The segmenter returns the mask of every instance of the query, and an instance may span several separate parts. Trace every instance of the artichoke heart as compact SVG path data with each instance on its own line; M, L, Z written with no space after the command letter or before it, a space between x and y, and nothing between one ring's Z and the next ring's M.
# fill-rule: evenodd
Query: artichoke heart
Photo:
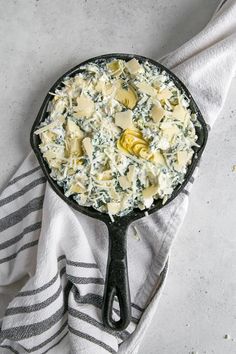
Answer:
M141 132L137 130L126 129L118 141L117 144L118 149L126 153L149 160L152 156L152 154L150 151L148 142L144 139Z
M138 100L137 95L133 87L129 85L126 87L128 88L124 87L126 83L123 81L119 80L116 84L116 89L115 98L118 102L122 104L127 108L132 109L136 106L137 100Z
M78 184L75 183L74 185L73 183L70 189L70 192L74 194L75 193L82 193L86 192L86 188L80 183Z
M66 140L66 156L69 157L78 157L82 155L82 140L80 138L74 137L76 138L71 138L67 137Z
M117 77L121 75L123 71L124 67L124 65L122 61L118 60L115 60L111 61L111 62L107 64L107 68L111 74L112 76L116 76Z

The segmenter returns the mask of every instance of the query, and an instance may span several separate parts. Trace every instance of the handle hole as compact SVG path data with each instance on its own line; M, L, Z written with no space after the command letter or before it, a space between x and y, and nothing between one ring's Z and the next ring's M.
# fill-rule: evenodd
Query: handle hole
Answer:
M115 322L119 322L121 318L120 315L120 305L117 295L115 295L113 300L113 304L112 319ZM117 304L115 307L114 304Z

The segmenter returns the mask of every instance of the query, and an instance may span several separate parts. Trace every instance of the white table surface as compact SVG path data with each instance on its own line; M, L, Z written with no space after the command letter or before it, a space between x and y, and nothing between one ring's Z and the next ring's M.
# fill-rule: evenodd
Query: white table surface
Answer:
M138 53L155 59L176 48L202 29L211 16L219 1L215 0L125 0L66 0L31 0L0 0L0 81L1 85L0 102L0 188L2 189L10 176L30 150L29 139L29 131L48 88L64 72L86 58L109 52L123 52ZM211 133L201 166L201 170L193 188L188 215L172 250L169 275L158 310L138 354L187 354L193 352L223 354L236 354L236 179L236 173L231 170L236 161L236 138L235 97L236 83L234 79L227 102ZM224 339L224 334L229 334L232 338Z

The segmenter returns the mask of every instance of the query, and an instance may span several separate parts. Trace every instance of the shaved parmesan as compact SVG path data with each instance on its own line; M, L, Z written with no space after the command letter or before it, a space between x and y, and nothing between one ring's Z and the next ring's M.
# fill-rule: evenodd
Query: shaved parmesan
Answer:
M158 186L156 185L152 185L149 187L144 189L142 195L143 193L143 197L146 198L152 197L157 194L158 190Z
M158 148L165 151L166 150L168 150L170 146L170 144L168 140L164 135L163 138L162 136L158 144Z
M165 114L165 111L160 104L154 104L151 110L150 115L153 120L155 123L159 123L161 121Z
M67 122L66 128L67 134L73 137L73 136L81 139L84 137L84 133L82 131L76 123L70 119L68 119Z
M108 170L104 171L98 175L98 179L101 180L105 181L113 179L112 178L112 172L111 170Z
M60 124L63 124L65 122L65 118L62 116L60 116L56 118L53 122L38 129L33 133L37 135L40 134L45 131L49 130L55 127Z
M120 197L119 192L118 194L113 186L112 188L110 188L109 192L112 199L115 200L119 199Z
M80 76L75 76L74 80L75 84L81 88L84 88L86 84L86 81Z
M186 151L178 151L177 154L177 159L178 163L181 167L185 165L186 165L189 160L190 156L188 152Z
M66 102L65 100L60 98L59 100L58 98L54 104L54 112L60 113L64 113L62 112L64 111L66 106Z
M173 117L174 117L181 121L182 122L184 122L187 116L189 116L189 112L181 105L179 104L174 107L173 113Z
M144 206L147 208L151 207L151 206L153 203L153 197L147 197L149 198L144 198Z
M159 151L155 151L153 154L152 161L155 163L163 165L166 165L165 160L161 152Z
M166 137L169 142L171 141L173 137L179 133L179 128L174 124L169 123L171 122L164 122L166 123L161 123L160 127L163 132L163 136Z
M60 150L55 151L49 150L48 150L43 154L46 159L48 160L55 159L59 159L64 158L64 149L62 149Z
M167 189L168 185L168 176L162 172L161 172L158 177L158 185L159 183L158 191Z
M103 87L102 92L104 96L108 96L112 95L115 91L116 90L115 86L111 83L105 83Z
M118 178L119 182L119 183L123 190L125 190L131 187L131 184L127 177L128 176L121 176Z
M166 88L164 89L160 92L157 93L157 98L160 100L164 99L164 100L168 99L172 96L172 92L168 89Z
M140 66L139 62L134 58L132 59L126 63L126 66L131 75L135 74L143 69L141 65Z
M153 196L155 196L157 194L158 190L158 186L154 185L151 186L143 190L142 195L143 195L144 203L145 207L148 208L152 205L153 201Z
M126 110L128 111L121 112L117 112L115 115L115 124L123 129L123 130L128 129L133 129L134 127L132 119L133 115L133 112L130 110Z
M114 215L118 213L119 213L121 206L121 204L120 203L112 202L111 203L107 203L108 213L112 215Z
M146 94L152 97L155 97L157 94L157 92L154 87L153 87L149 84L146 82L139 82L137 83L136 84L136 85L142 93Z
M102 79L100 79L96 85L95 88L96 91L101 92L102 92L103 89L105 85L105 81Z
M54 133L50 131L44 131L46 132L42 132L40 135L40 139L41 138L43 144L47 144L54 141L57 135Z
M91 98L90 98L86 96L82 95L78 97L76 101L77 101L77 106L75 107L75 111L76 111L75 115L79 117L84 117L82 116L89 118L92 114L94 111L94 103Z
M85 137L87 138L84 138L82 142L83 146L84 149L88 156L89 156L90 160L92 160L93 147L92 144L91 139L89 137Z
M136 169L134 165L130 165L129 168L127 175L128 180L131 182L133 182L135 175Z

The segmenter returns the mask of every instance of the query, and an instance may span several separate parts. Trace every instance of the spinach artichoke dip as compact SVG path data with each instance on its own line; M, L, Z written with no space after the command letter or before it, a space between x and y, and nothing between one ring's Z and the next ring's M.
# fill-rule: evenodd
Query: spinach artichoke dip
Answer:
M101 59L97 62L84 65L78 74L73 77L65 77L62 87L55 90L48 108L48 116L35 132L41 138L40 149L51 170L51 177L63 188L65 196L72 196L79 205L92 207L101 212L108 213L113 221L113 215L124 216L135 208L143 210L150 207L156 199L161 199L163 204L167 201L176 186L182 183L194 153L193 148L196 144L197 137L195 128L198 124L196 114L189 109L189 101L185 94L178 89L168 74L147 61L141 64L135 58L127 62L113 58L109 61Z

